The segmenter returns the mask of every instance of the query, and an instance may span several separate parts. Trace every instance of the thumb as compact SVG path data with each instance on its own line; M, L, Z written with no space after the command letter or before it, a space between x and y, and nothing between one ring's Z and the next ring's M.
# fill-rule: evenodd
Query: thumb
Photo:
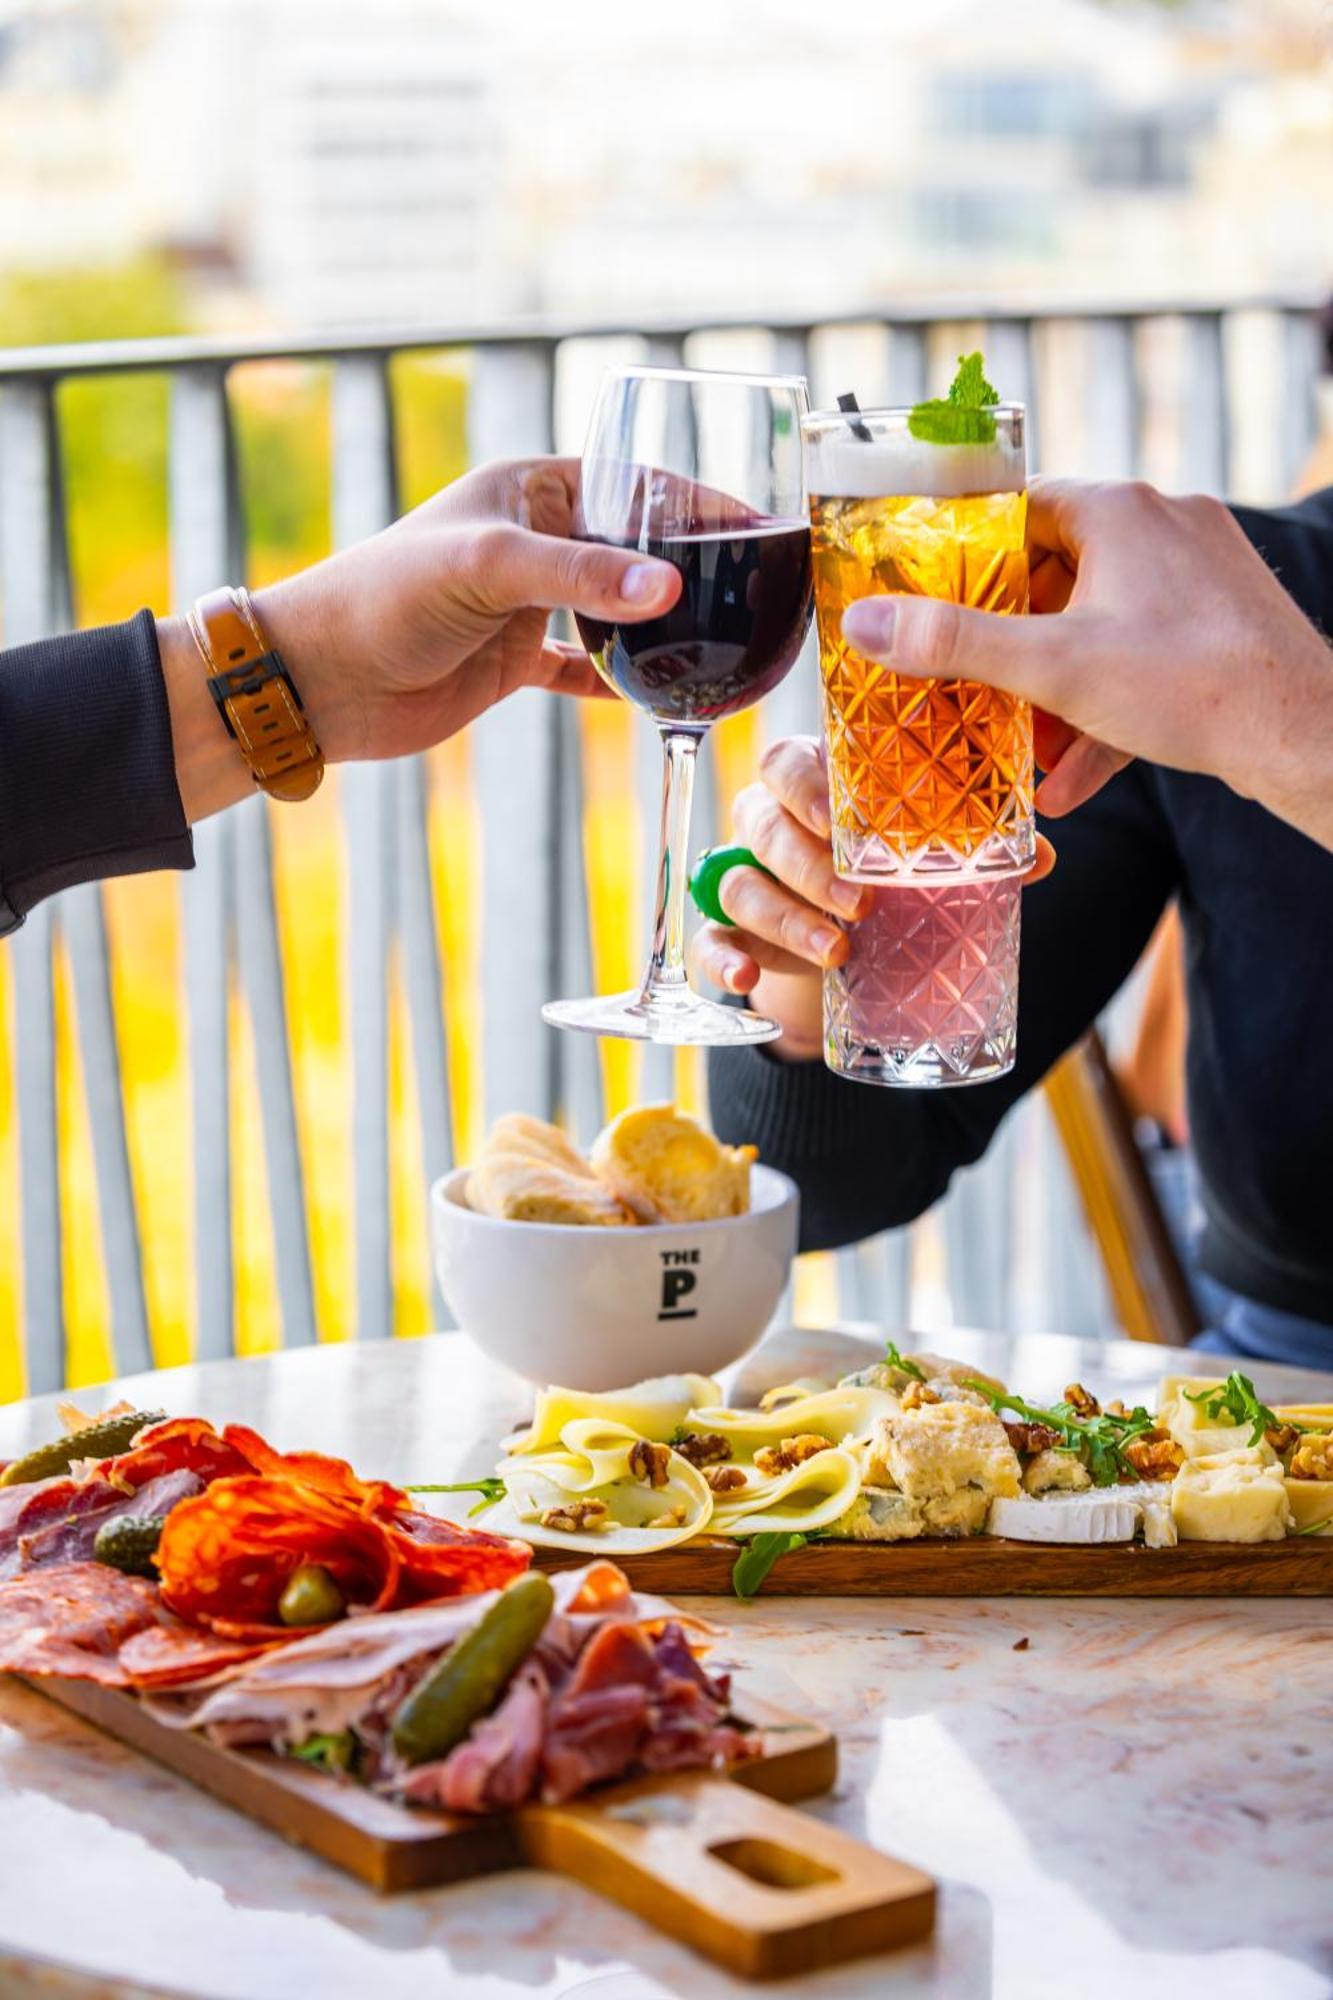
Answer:
M843 636L857 651L912 678L976 680L1027 698L1060 715L1068 714L1060 698L1065 694L1068 662L1076 641L1077 611L1046 618L1014 617L969 609L938 599L907 596L880 596L858 600L846 609L842 622Z
M483 528L474 539L473 556L476 572L487 602L497 614L528 608L566 609L603 619L639 619L662 614L675 603L683 584L675 565L631 550L537 533L510 523Z

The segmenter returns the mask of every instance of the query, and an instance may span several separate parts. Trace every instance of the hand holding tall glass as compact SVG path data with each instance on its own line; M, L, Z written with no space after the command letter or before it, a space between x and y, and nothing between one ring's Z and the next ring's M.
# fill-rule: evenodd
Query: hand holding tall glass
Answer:
M919 594L1012 616L1029 607L1023 408L991 402L970 416L966 441L940 443L921 436L908 409L813 415L805 423L834 859L838 874L876 887L872 911L852 932L850 958L824 980L825 1055L829 1068L864 1082L932 1087L984 1081L1014 1066L1022 877L1035 862L1032 719L1029 704L973 681L908 678L855 652L842 633L842 613L856 599L887 593Z
M623 995L550 1003L542 1014L553 1025L599 1034L680 1045L723 1045L767 1041L781 1032L776 1022L697 996L686 983L684 919L694 767L699 745L713 722L755 704L787 675L798 657L811 617L810 537L802 469L801 419L808 411L804 379L628 367L608 371L594 409L583 459L578 531L581 536L670 560L681 573L683 588L675 606L662 617L624 626L578 618L580 636L600 674L618 693L651 716L661 733L665 756L658 885L650 961L641 988Z

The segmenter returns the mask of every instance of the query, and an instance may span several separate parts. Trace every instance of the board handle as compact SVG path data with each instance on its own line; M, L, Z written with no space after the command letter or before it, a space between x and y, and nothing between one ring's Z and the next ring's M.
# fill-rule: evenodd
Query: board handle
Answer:
M718 1775L695 1773L623 1788L600 1798L524 1808L518 1816L520 1844L529 1863L565 1874L635 1912L743 1977L765 1978L808 1971L924 1938L934 1926L935 1886L923 1873L822 1822Z

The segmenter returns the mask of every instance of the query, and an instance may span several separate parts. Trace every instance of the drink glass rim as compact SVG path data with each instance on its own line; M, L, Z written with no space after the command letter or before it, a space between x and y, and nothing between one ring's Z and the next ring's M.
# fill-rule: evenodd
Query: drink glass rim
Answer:
M890 424L901 427L907 424L918 405L887 405L866 407L845 411L838 409L812 409L801 415L802 430L813 430L818 427L836 425L850 429L857 421ZM1001 422L1010 422L1019 417L1026 417L1027 405L1017 400L984 405L984 413Z
M607 364L603 378L613 376L696 382L714 381L772 388L784 388L799 391L808 404L809 394L808 377L800 374L767 373L760 371L730 370L662 366L629 362Z

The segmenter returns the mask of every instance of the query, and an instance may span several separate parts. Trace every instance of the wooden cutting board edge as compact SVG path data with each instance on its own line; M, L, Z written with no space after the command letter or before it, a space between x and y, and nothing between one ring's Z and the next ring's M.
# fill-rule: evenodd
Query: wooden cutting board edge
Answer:
M992 1597L1333 1597L1333 1538L1289 1537L1285 1544L1182 1543L1171 1549L1150 1549L1136 1543L1095 1546L1019 1543L981 1536L881 1544L848 1541L818 1543L782 1556L762 1583L761 1594L777 1596ZM645 1555L609 1554L637 1589L674 1596L733 1594L731 1577L739 1545L713 1536ZM557 1570L587 1562L586 1550L564 1552L543 1546L534 1548L534 1560L542 1569Z

